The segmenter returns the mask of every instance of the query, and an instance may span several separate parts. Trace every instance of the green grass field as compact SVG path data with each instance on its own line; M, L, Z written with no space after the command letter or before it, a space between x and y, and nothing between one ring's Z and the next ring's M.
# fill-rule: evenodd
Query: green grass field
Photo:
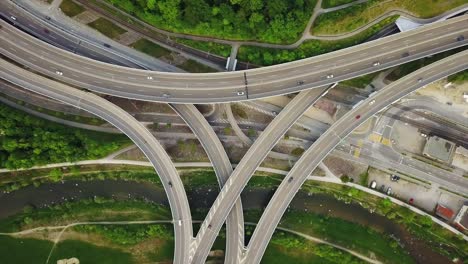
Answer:
M104 18L101 17L96 20L88 24L91 27L110 38L114 39L126 32L127 32L125 29L121 28L110 21Z
M161 46L146 39L143 38L131 44L131 47L137 50L147 54L156 58L160 58L171 54L171 51Z
M187 39L177 38L176 42L201 50L224 57L228 57L230 54L231 50L231 46L226 44L223 44L212 42L199 41Z
M82 6L78 4L77 4L71 0L63 0L60 6L60 8L64 14L70 17L73 17L85 11L86 9Z
M322 8L329 8L346 4L356 1L357 0L323 0L322 3Z
M378 72L374 72L376 73L373 73L365 75L359 77L344 81L343 81L339 83L348 86L359 88L364 88L371 83L374 78L380 73Z
M355 30L366 25L389 11L397 9L403 9L417 17L426 18L432 17L467 3L466 0L452 0L438 1L416 0L395 0L391 1L381 0L370 0L364 3L355 5L332 12L322 14L317 17L311 29L311 33L317 35L329 35L345 33Z
M0 255L1 257L0 262L7 264L22 264L41 263L45 263L50 250L52 246L51 242L43 240L31 239L24 239L14 238L7 236L0 236Z
M176 66L177 67L182 69L188 72L195 73L201 73L218 72L218 70L217 70L191 59L188 59L183 63Z

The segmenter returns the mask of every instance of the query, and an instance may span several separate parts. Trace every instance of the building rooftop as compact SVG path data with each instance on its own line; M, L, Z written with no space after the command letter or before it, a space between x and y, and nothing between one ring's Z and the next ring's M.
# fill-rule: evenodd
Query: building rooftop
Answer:
M454 143L439 137L435 136L430 136L432 137L429 137L426 143L423 151L423 155L443 162L450 163L454 153L455 148L455 144Z
M449 220L453 218L454 214L453 210L452 210L449 208L442 205L438 204L436 208L436 214L447 220Z

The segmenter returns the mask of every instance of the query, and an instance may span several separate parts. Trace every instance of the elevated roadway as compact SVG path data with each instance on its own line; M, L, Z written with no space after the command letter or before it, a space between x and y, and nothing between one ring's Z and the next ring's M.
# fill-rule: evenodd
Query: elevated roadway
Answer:
M178 72L182 72L178 68L130 48L105 37L101 37L88 33L93 30L85 26L79 27L55 18L53 14L49 14L49 20L46 19L46 15L37 12L29 5L34 5L34 3L28 2L16 3L10 0L0 1L0 16L13 22L17 27L34 36L61 49L67 50L78 55L82 55L99 61L127 67L138 68L161 71ZM14 16L16 20L12 21L10 16ZM103 38L108 40L103 42ZM103 46L108 44L109 47Z
M205 263L206 258L227 216L244 188L255 171L271 150L286 132L304 112L318 100L331 86L327 86L311 90L301 92L285 107L260 135L249 149L231 175L214 202L201 226L196 238L197 246L191 263Z
M17 19L12 21L15 26L36 37L52 45L61 49L67 50L73 53L103 62L133 68L140 68L163 71L176 72L180 72L180 70L173 66L154 59L146 55L140 57L135 50L130 54L119 46L112 43L114 41L103 42L91 35L84 35L80 30L72 29L68 29L65 22L57 21L53 18L49 20L43 15L26 10L9 1L0 2L0 15L9 20L13 16ZM193 105L188 104L186 105L172 105L173 107L190 126L203 144L212 162L215 169L218 180L222 186L232 172L232 167L226 154L218 138L204 118ZM226 260L230 259L230 255L239 255L239 251L244 245L244 240L242 207L239 199L239 201L234 209L235 212L227 220L227 237ZM113 46L105 47L106 43L111 43Z
M292 199L308 176L318 165L347 135L373 115L407 94L432 82L468 68L468 51L464 51L425 67L387 86L378 92L372 97L367 99L346 114L335 123L306 151L288 174L280 185L270 201L260 220L247 248L243 263L255 264L260 262L263 255L277 225Z
M35 70L56 79L101 93L134 99L178 103L209 103L246 100L290 93L325 85L381 70L468 44L468 16L464 15L445 21L437 22L420 28L315 57L268 67L243 71L199 74L179 73L166 73L133 69L107 64L79 56L44 43L16 29L4 21L0 22L1 27L0 50L2 54ZM58 70L62 75L56 74Z
M209 123L193 104L171 104L171 106L187 124L200 141L211 162L216 174L221 189L224 185L234 170L225 150L219 139ZM239 263L244 245L244 222L241 198L239 197L235 203L226 220L226 243L225 264L231 264ZM198 243L194 243L194 246L190 249L194 252L198 246ZM206 248L210 250L211 246Z
M189 251L190 245L193 235L191 214L186 194L181 180L174 165L162 146L146 128L129 114L120 108L104 99L94 94L82 91L37 75L16 66L3 60L0 60L0 78L23 88L57 100L77 107L99 116L119 129L129 137L142 151L153 165L160 178L167 195L171 209L174 222L175 244L174 263L181 264L188 263L188 255L184 253Z

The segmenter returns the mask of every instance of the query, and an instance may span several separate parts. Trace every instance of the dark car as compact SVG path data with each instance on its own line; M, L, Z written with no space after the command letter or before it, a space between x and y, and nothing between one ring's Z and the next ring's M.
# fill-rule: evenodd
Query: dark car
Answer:
M465 39L463 35L461 35L457 37L457 41L463 41Z
M168 182L168 183L171 188L173 186L171 181Z
M45 20L49 20L52 19L48 16L44 17L47 19Z
M406 52L402 54L402 57L407 57L410 55L408 54L410 53Z
M109 48L111 47L112 46L106 43L103 44L103 45L108 48Z
M395 175L391 175L390 177L391 181L397 181L401 178L399 176Z
M293 178L294 177L290 177L288 180L288 183L292 182Z
M355 119L357 119L357 120L361 118L361 115L357 115L356 114Z

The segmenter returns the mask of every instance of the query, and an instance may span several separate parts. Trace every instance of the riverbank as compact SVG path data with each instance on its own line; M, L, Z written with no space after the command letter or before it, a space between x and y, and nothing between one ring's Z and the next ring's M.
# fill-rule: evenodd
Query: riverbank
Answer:
M375 209L369 206L379 205L380 198L367 197L359 191L342 185L307 182L303 191L299 192L291 205L291 210L285 214L280 226L302 232L307 235L318 237L334 243L345 248L357 251L365 256L386 262L397 263L411 263L411 259L424 260L447 260L452 257L466 258L465 247L454 242L453 237L429 237L427 241L412 232L414 225L410 226L399 219L400 212L398 208L393 209L397 215L391 221L386 216L373 213ZM63 225L78 221L126 221L160 219L170 220L170 215L165 194L161 187L149 182L135 182L127 180L115 180L67 181L55 183L47 183L37 187L30 186L10 193L0 195L0 202L5 205L0 212L0 230L10 232L48 225ZM247 220L256 222L259 216L258 211L265 207L273 192L269 177L256 177L259 185L248 188L242 195ZM207 208L212 204L218 192L213 174L213 184L208 181L201 182L197 180L188 182L198 187L187 189L193 219L203 219ZM446 252L439 252L431 246L442 243ZM437 231L440 227L423 227L431 232ZM362 199L369 200L370 205L361 203ZM420 219L409 217L419 224ZM201 178L205 174L201 174L192 179ZM247 227L247 237L252 233ZM428 234L425 230L415 230ZM421 259L421 251L426 258ZM359 236L359 241L353 240ZM5 215L6 210L11 212Z

